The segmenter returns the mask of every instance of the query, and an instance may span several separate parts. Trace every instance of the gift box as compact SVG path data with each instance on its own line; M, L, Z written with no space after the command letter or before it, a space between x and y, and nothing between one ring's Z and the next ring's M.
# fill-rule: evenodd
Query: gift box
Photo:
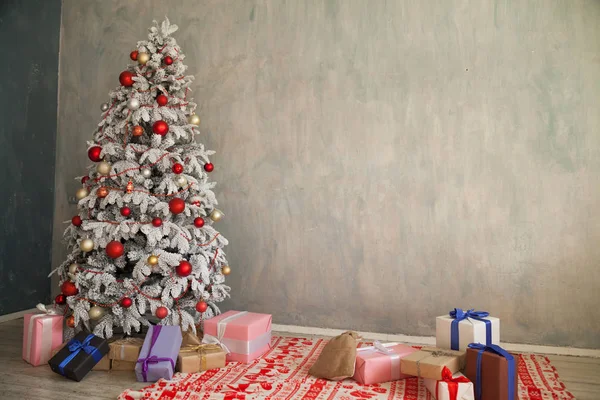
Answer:
M202 342L201 338L197 336L197 335L190 331L188 331L183 333L182 339L182 343L181 348L188 346L193 345L198 345L202 344Z
M80 332L53 356L48 362L53 371L68 378L79 382L109 351L108 343L106 340L89 333Z
M494 317L490 317L488 312L469 310L463 311L462 309L456 308L447 315L436 317L436 347L444 349L461 350L466 350L470 343L480 343L488 345L500 343L500 320Z
M175 365L182 340L182 334L179 326L169 326L155 325L150 326L142 347L135 369L137 380L145 382L153 382L162 378L171 380L175 369Z
M471 344L467 350L465 376L474 383L475 397L476 400L516 400L518 391L518 383L516 359L509 353L497 345L486 346L481 344Z
M108 356L108 354L107 354L91 369L94 371L109 371L111 368L111 361ZM52 350L51 355L52 353L52 357L58 353L63 347L67 345L68 342L65 342L58 347Z
M120 360L113 360L115 359L111 360L112 365L111 366L111 371L134 371L137 364L137 362L133 362Z
M410 346L394 343L382 344L376 341L373 346L358 348L356 358L355 371L353 379L362 384L369 384L380 383L407 378L411 375L402 374L400 370L400 361L402 357L418 351L418 350Z
M38 366L47 363L51 356L51 351L63 342L63 316L53 314L53 311L47 310L42 304L38 304L37 308L45 313L41 314L25 314L24 319L23 348L23 359L34 366Z
M180 349L177 361L176 368L177 372L192 373L225 367L226 361L226 353L221 346L214 344L201 344L199 345L192 345L184 346Z
M109 347L110 349L108 357L112 360L126 361L136 363L138 359L144 340L140 338L136 337L125 337L127 338L122 338L109 343Z
M457 371L454 375L445 377L441 380L425 379L423 381L425 386L431 394L434 400L475 400L474 396L473 383L461 373Z
M466 359L466 351L460 351L446 350L430 347L424 347L419 351L409 354L401 359L401 373L428 379L441 380L445 376L451 376L455 373L460 371L464 368Z
M247 363L261 356L270 349L271 335L271 322L272 316L268 314L253 313L245 311L228 311L228 312L204 321L204 331L203 343L216 344L220 344L227 353L226 360Z

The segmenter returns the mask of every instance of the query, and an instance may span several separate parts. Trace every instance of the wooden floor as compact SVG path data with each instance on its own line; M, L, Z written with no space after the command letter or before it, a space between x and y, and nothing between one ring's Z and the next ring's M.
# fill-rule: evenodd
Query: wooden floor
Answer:
M128 388L141 388L149 384L136 382L134 372L111 372L91 371L82 382L77 383L64 378L52 372L48 366L33 367L22 360L23 319L0 323L0 398L4 400L51 400L64 399L73 400L114 399L124 390ZM583 357L555 356L549 356L553 364L557 369L561 378L571 392L580 400L600 400L600 359Z

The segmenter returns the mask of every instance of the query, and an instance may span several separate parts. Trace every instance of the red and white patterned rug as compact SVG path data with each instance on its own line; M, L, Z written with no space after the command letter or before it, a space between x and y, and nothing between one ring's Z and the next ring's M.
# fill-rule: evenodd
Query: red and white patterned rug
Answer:
M294 399L328 400L335 399L378 399L433 400L419 378L413 378L380 384L362 385L350 379L338 382L333 382L315 378L307 374L308 370L317 358L326 342L324 339L313 339L282 337L273 337L272 349L262 357L250 364L228 363L226 367L201 373L189 374L177 373L171 381L162 380L139 391L127 390L119 396L119 400L135 400L140 399L205 400L212 399L235 400L269 399L273 400ZM537 355L520 355L518 361L519 387L519 399L547 400L561 400L574 399L573 395L565 389L565 385L560 380L556 370L546 357Z

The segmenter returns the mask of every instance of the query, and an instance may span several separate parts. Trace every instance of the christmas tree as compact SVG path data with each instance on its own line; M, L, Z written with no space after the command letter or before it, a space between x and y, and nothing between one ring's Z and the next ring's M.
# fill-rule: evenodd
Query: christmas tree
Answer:
M193 76L185 75L184 55L172 35L178 28L167 20L159 25L155 20L146 41L139 41L130 58L135 62L119 75L120 86L110 92L110 102L101 105L102 115L93 140L88 142L88 156L95 163L81 179L82 187L77 192L78 210L64 234L70 255L54 272L60 276L61 294L54 299L58 307L62 307L71 333L84 327L102 337L112 337L114 327L120 327L128 334L152 322L168 325L181 325L184 330L191 329L195 332L195 322L221 313L216 304L229 296L230 287L224 285L225 276L231 272L222 250L228 241L211 226L223 217L212 189L215 184L208 181L208 175L214 168L208 157L215 153L194 142L200 120L194 112L197 106L189 96Z

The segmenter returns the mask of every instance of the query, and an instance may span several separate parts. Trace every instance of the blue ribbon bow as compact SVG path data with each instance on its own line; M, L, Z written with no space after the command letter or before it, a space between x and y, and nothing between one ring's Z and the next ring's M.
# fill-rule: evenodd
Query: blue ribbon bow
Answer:
M512 400L515 399L515 391L516 389L514 384L516 369L516 363L514 357L509 353L497 345L485 345L478 343L472 343L467 347L478 350L478 353L476 367L476 400L481 400L482 384L481 385L482 376L481 372L482 358L484 352L489 351L497 354L503 357L507 360L508 368L508 400Z
M58 366L60 375L65 375L64 369L67 364L71 361L82 351L83 351L87 354L92 356L97 363L103 356L96 347L89 344L91 340L95 337L93 334L89 334L82 342L76 339L71 339L67 345L68 350L71 352Z
M454 319L451 324L451 350L459 350L459 324L461 321L469 318L484 322L486 326L486 345L492 345L492 326L490 321L484 318L489 317L489 313L485 311L474 311L474 309L470 309L465 311L459 308L455 308L454 310L449 312L449 316Z

